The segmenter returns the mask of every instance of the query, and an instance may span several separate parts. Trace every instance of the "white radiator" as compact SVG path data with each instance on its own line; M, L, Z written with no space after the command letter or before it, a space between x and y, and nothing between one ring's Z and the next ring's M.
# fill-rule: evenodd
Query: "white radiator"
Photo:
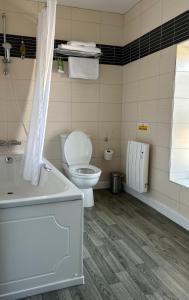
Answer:
M146 144L138 142L132 141L128 141L127 157L126 170L126 181L128 186L138 192L141 193L147 192L148 186L148 175L149 153L149 144Z

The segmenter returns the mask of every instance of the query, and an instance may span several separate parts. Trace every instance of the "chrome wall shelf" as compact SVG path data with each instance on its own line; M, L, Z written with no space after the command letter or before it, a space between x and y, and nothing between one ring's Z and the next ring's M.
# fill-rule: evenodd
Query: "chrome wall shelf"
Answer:
M54 49L54 53L57 55L60 54L66 56L82 57L89 58L98 58L102 56L102 53L101 52L91 51L87 51L87 49L80 50L61 48L59 47Z

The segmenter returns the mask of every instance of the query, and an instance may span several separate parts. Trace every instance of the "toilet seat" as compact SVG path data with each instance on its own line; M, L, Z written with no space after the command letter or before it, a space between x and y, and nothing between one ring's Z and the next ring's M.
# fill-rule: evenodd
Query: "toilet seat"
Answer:
M98 177L100 175L101 171L100 169L92 165L86 164L80 164L78 165L73 165L69 167L70 174L76 176L80 177L85 178L85 177L90 178Z
M80 164L89 164L92 154L92 144L89 137L83 132L79 131L74 131L68 135L65 142L64 147L64 151L66 162L67 162L69 166Z

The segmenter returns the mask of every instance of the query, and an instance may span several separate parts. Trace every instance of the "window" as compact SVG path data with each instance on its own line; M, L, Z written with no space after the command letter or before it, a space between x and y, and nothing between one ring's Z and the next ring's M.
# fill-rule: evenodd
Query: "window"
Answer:
M172 127L171 150L170 173L170 180L179 184L189 187L189 40L178 45L177 46L176 66L175 75L175 85L173 107Z

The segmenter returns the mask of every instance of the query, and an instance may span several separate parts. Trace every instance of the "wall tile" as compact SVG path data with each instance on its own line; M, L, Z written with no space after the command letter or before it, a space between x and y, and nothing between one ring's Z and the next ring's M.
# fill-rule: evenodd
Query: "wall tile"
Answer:
M160 74L171 72L173 72L175 71L176 57L176 45L169 47L160 51Z
M101 15L99 11L85 9L73 8L72 9L72 20L76 20L84 22L87 22L100 23L101 19Z
M47 125L45 139L48 140L59 140L59 135L63 133L69 132L71 127L71 122L65 122L63 118L62 119L60 122L47 122Z
M141 17L139 17L126 24L124 31L124 41L125 43L129 43L136 39L140 37L142 33L141 30Z
M189 10L189 4L187 0L178 1L176 0L171 0L173 1L167 0L162 0L162 21L165 22L173 18L178 15L187 10Z
M100 87L100 102L111 103L121 103L122 101L122 86L120 85L110 85L101 84Z
M56 102L54 101L49 103L48 118L48 122L56 122L64 120L66 122L71 120L71 104L69 103L60 102Z
M72 101L75 102L99 102L99 85L94 83L93 84L85 83L80 83L72 82Z
M142 34L144 34L149 31L161 25L161 1L156 1L156 3L148 9L142 14Z
M137 130L136 133L136 137L137 141L145 143L153 144L157 144L156 143L157 136L156 138L157 133L157 129L156 124L150 123L148 122L149 127L148 131L141 131ZM136 125L137 127L137 124Z
M99 138L104 140L105 138L112 139L120 139L121 135L121 120L117 121L119 122L105 122L101 121L99 124L99 132L98 134Z
M120 47L123 43L122 38L122 28L117 26L107 25L102 24L100 28L100 42L104 44L115 45L120 45Z
M120 121L121 111L121 104L109 104L101 103L99 107L99 115L100 121L111 121L115 122L116 121Z
M34 80L35 76L35 67L36 63L35 60L25 59L27 60L22 60L19 58L13 58L12 60L10 76L11 79L20 79L24 80L28 79L30 80Z
M125 102L138 101L140 97L140 84L137 80L136 82L132 82L127 84L127 85L124 86L123 91L123 102Z
M14 94L14 98L20 100L31 101L33 99L34 87L34 82L30 80L13 80L11 83L10 94L11 92L13 96Z
M121 14L115 13L103 12L103 10L100 14L101 18L100 23L101 21L101 24L111 25L118 26L122 26L123 24L124 16Z
M128 122L135 121L136 121L137 117L138 109L138 104L136 103L131 103L127 102L127 104L126 102L123 109L124 113L124 119L122 119Z
M122 68L121 68L118 66L107 65L100 68L100 74L99 79L101 83L106 84L121 84L122 82Z
M45 142L44 149L44 155L47 159L51 160L52 159L56 159L61 160L61 151L60 142L58 141L49 141L49 140Z
M135 82L136 81L139 79L140 79L140 66L141 68L140 60L137 60L123 67L123 83Z
M83 42L91 41L99 43L100 41L100 25L95 23L84 22L76 21L72 21L72 30L71 39L74 40L85 41Z
M64 82L59 81L55 82L51 82L50 93L50 101L62 101L67 102L71 101L71 83L69 82Z
M186 218L189 219L189 210L188 205L185 205L181 204L179 208L180 213Z
M70 7L59 5L57 5L56 15L57 19L66 19L70 20L71 18L72 8Z
M37 17L38 9L38 3L36 2L24 0L15 1L9 0L1 0L0 9L2 9L6 11L7 12L23 14L28 15L31 17Z
M140 79L145 79L143 78L151 77L159 75L159 71L160 57L160 53L158 52L155 53L141 59L140 62Z
M98 119L99 107L97 103L72 103L72 121L98 121Z
M142 100L147 100L158 99L160 96L160 92L161 90L159 88L159 78L160 77L157 76L153 77L141 80L139 83L139 99ZM160 83L163 84L163 82Z
M159 83L160 98L173 98L174 92L174 82L175 74L173 73L166 73L168 74L163 74L160 76Z
M147 102L142 102L138 104L138 116L137 120L140 122L156 122L157 106L156 101L145 101Z
M7 29L6 27L7 34L29 36L34 37L36 36L37 24L37 18L29 15L27 14L22 14L16 13L8 12L6 13L7 19Z
M72 130L79 130L83 131L87 134L88 134L91 139L98 139L98 124L95 120L95 122L86 122L80 121L82 122L72 122L71 127Z
M56 39L67 40L71 40L72 36L71 28L72 24L70 20L62 19L58 19L56 20L56 24L55 35Z
M122 139L127 140L127 141L130 140L135 140L136 138L136 130L137 126L136 122L122 122ZM125 156L126 151L124 154Z
M162 204L176 211L178 211L178 204L177 200L173 199L168 196L167 196L156 190L151 189L150 194L151 196Z
M152 168L160 169L161 170L167 172L169 172L169 167L170 153L170 149L168 148L156 146L151 146L151 162Z
M164 195L171 199L178 201L179 197L179 186L169 181L168 173L162 171L157 169L152 169L151 178L150 185L151 183L151 188L156 191L159 192Z
M7 123L7 137L5 137L11 140L12 139L16 139L20 141L26 141L27 139L26 133L23 127L23 125L24 124L20 123L20 119L19 118L18 122L16 122L12 121Z

